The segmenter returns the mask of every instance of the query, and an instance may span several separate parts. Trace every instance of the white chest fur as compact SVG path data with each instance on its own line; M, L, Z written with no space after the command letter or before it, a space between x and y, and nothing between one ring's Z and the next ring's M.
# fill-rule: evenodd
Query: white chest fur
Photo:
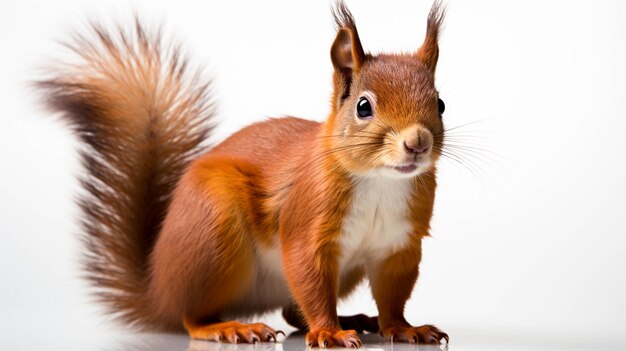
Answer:
M409 201L413 193L413 182L409 179L397 179L382 177L363 177L356 180L351 206L347 215L344 220L340 241L341 251L340 268L344 270L368 262L381 260L399 250L407 243L412 227L409 217Z
M413 194L413 182L409 179L397 179L381 177L364 178L356 180L351 206L342 224L342 230L339 240L341 255L339 261L340 271L345 272L352 268L381 260L402 248L407 242L412 229L408 216L410 198ZM280 246L269 248L258 247L254 283L230 312L235 315L239 313L254 311L262 312L272 308L288 304L291 300L287 287L280 258Z

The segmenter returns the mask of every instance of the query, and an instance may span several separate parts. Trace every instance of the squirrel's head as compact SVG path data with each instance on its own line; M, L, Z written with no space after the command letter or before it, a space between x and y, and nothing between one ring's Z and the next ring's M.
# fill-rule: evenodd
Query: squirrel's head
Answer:
M426 38L418 50L408 54L388 54L372 55L363 51L354 20L343 2L339 1L334 11L334 16L338 27L337 34L331 49L331 57L334 68L334 91L332 99L332 111L326 125L327 144L342 167L351 173L366 176L413 177L431 169L438 158L442 145L444 128L442 118L445 106L435 87L434 78L438 57L438 37L444 14L442 6L436 1L428 16Z

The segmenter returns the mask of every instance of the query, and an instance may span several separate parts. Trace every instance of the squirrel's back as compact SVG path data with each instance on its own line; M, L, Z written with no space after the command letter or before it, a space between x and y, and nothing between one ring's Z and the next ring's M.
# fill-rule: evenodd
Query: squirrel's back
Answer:
M264 161L269 162L271 167L276 167L275 162L279 162L284 159L280 154L291 154L301 152L305 144L311 144L319 134L322 124L318 122L294 117L283 117L270 119L250 125L234 133L210 151L209 155L231 155L259 165Z

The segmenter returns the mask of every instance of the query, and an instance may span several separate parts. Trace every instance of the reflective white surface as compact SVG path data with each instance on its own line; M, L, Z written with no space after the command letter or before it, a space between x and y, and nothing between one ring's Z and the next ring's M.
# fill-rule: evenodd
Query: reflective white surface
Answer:
M92 337L66 335L65 338L48 339L37 336L20 340L15 340L5 335L0 346L1 350L60 350L141 351L295 351L306 350L303 332L293 332L285 338L281 337L277 343L238 344L231 344L192 340L190 341L185 335L165 334L126 334L105 337L91 336ZM361 350L368 351L438 351L509 350L556 350L626 350L626 344L614 343L604 341L600 338L594 342L577 340L575 337L566 339L544 338L534 338L530 335L520 334L516 336L482 333L462 333L453 336L449 346L421 346L402 343L392 343L383 341L377 334L369 334L361 335L363 343Z

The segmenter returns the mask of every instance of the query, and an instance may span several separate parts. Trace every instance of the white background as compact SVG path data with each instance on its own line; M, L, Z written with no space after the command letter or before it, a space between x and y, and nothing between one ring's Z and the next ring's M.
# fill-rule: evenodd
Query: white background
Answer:
M413 323L436 323L453 335L478 335L477 340L498 339L534 343L572 343L598 346L626 342L626 166L626 138L626 3L618 1L450 1L436 80L447 108L444 118L448 127L479 121L459 129L486 150L464 161L472 170L445 159L440 164L440 181L431 238L425 241L421 278L406 311ZM295 115L323 121L328 111L331 67L328 51L334 36L328 1L189 1L105 2L78 0L36 1L1 1L0 7L0 342L19 348L21 340L42 338L52 346L67 340L104 338L120 331L100 317L80 276L77 213L73 200L78 188L77 142L64 126L39 107L37 96L28 84L39 77L37 69L65 52L54 42L91 19L128 22L135 11L151 25L165 23L166 31L182 42L193 62L206 65L208 75L214 78L221 122L216 139L267 116ZM349 1L366 51L413 51L423 39L429 0ZM375 307L365 285L339 308L343 313L375 312ZM284 324L275 314L262 319L283 328Z

